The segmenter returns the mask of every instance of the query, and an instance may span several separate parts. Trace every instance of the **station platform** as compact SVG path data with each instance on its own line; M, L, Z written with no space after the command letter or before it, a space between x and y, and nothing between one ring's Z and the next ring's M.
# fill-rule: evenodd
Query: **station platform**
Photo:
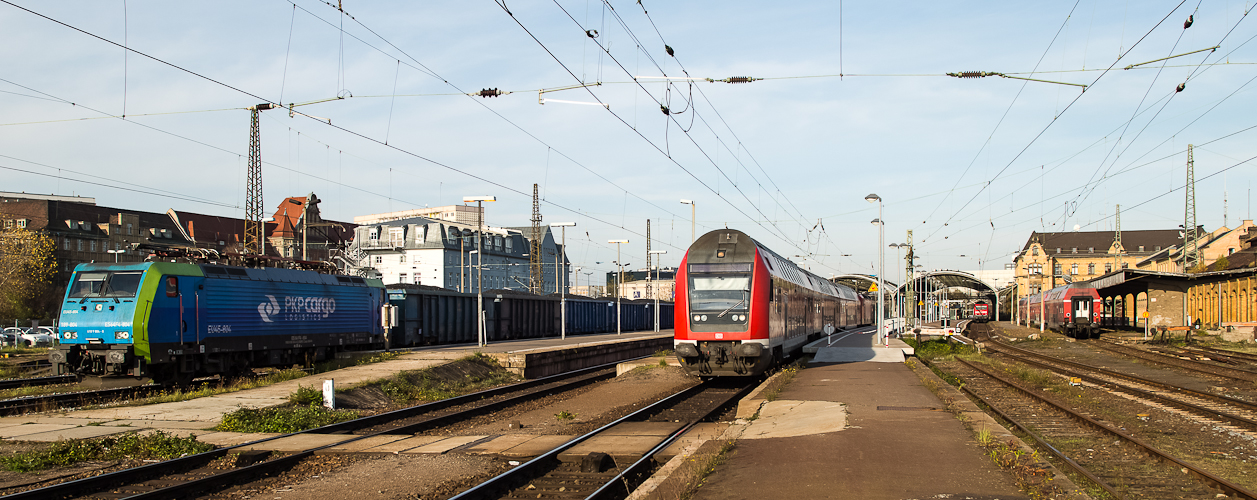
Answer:
M178 435L196 434L212 444L231 445L268 436L221 433L208 434L206 430L219 424L223 415L241 408L263 408L286 404L290 395L301 386L320 388L323 380L334 379L337 389L344 389L389 377L399 372L434 367L476 353L481 353L496 358L502 366L527 378L531 378L649 355L661 349L671 349L673 333L671 329L658 332L653 331L571 336L565 339L551 338L495 342L486 346L458 345L406 349L395 359L320 373L263 387L175 402L79 410L63 410L31 415L0 418L0 439L20 441L50 441L91 438L132 431L159 430Z
M896 363L901 363L914 354L914 349L902 340L892 337L882 344L878 345L875 333L876 327L866 327L832 334L805 345L803 349L803 353L813 355L812 363L860 362L864 361Z
M819 344L816 359L797 374L775 400L762 404L758 416L741 431L732 455L709 476L693 498L702 499L813 498L902 499L948 498L1012 500L1030 498L1020 491L1013 476L996 467L969 431L906 363L889 361L902 358L902 348L873 347L873 334L854 333L834 342L835 347ZM1002 430L991 429L998 438Z

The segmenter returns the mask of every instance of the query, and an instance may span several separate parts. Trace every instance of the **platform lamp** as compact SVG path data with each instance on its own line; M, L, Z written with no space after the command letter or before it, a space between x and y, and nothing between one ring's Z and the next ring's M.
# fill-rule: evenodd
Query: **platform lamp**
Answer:
M871 222L878 226L878 232L879 236L878 243L878 296L877 319L878 336L876 340L880 343L884 341L887 346L889 338L884 338L885 334L884 329L884 306L883 253L882 249L884 245L883 236L883 231L884 225L882 217L882 200L877 194L869 194L864 199L871 203L876 202L878 205L878 217Z
M616 263L618 271L616 283L616 306L617 328L617 335L622 334L621 327L621 295L620 291L623 274L623 267L621 259L621 244L626 244L630 241L626 239L620 240L609 240L608 243L613 243L617 245L617 258Z
M125 253L125 250L120 249L116 249L114 250L106 250L106 253L114 254L115 256L115 263L119 263L119 254Z
M560 227L562 236L562 249L558 256L560 268L563 276L561 285L559 285L561 296L561 338L566 339L566 325L567 321L565 292L566 292L567 273L564 256L566 250L565 235L566 227L573 227L577 224L573 222L562 222L558 223L551 223L549 227Z
M681 199L679 203L691 205L691 244L693 244L695 240L695 234L696 221L695 217L696 209L695 210L696 204L694 200Z
M659 333L660 329L659 297L660 289L659 281L660 279L660 272L662 267L656 259L656 277L653 289L654 290L655 308L654 314L655 318L655 326L654 331ZM654 250L647 252L652 255L662 255L668 252L665 250ZM650 270L648 269L648 276Z
M477 206L478 221L477 225L478 231L476 247L481 252L477 252L477 308L478 346L487 346L487 333L485 327L485 314L483 306L483 296L482 292L483 276L484 223L483 218L483 202L496 202L496 196L481 195L483 196L463 196L463 203L476 202Z
M902 268L899 268L898 273L899 286L897 288L897 296L899 300L899 306L896 310L897 314L904 315L903 311L904 307L902 289L904 285L903 279ZM902 249L908 248L910 246L905 243L893 243L888 245L888 247L895 248L897 249L897 262L902 259L901 254Z

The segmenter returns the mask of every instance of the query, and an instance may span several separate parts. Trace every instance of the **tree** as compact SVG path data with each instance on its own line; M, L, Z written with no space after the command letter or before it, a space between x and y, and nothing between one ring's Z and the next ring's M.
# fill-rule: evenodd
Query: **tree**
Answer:
M0 318L7 322L18 319L44 318L47 314L46 299L56 273L57 268L54 256L55 242L51 237L41 231L31 231L11 223L12 219L0 215L0 220L6 221L6 227L0 230Z
M1226 256L1222 256L1213 263L1210 269L1214 271L1219 271L1227 269L1230 265L1229 260Z

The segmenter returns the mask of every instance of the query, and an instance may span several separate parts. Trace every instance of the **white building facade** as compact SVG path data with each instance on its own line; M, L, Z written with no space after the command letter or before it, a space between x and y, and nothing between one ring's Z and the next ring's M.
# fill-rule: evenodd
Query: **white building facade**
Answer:
M529 291L529 239L518 229L486 227L484 234L483 264L476 252L479 235L476 225L422 218L409 218L363 225L356 228L354 240L346 252L345 267L351 274L382 279L385 284L399 283L424 285L474 293L477 289L477 266L483 265L482 290L500 289ZM543 255L560 256L559 261L543 262L542 294L557 293L555 270L570 270L570 263L546 226L542 242Z

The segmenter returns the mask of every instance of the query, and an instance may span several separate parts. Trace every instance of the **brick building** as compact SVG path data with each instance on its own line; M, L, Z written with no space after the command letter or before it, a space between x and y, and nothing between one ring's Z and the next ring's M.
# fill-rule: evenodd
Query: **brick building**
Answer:
M1114 231L1104 231L1045 233L1033 232L1014 261L1018 297L1030 295L1068 283L1089 280L1120 269L1135 268L1138 263L1158 253L1166 252L1180 244L1181 240L1177 230L1137 230L1122 232L1122 245L1117 245Z

